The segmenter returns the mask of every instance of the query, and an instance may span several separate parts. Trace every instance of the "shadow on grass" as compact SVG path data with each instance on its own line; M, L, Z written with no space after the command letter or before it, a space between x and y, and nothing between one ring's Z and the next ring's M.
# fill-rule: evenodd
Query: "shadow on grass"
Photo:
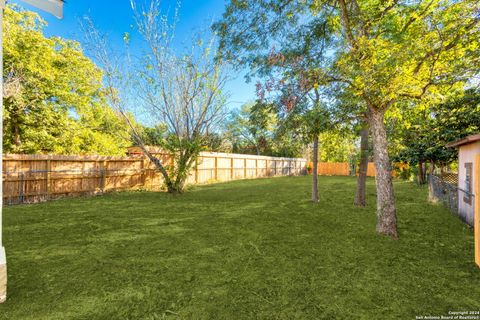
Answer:
M68 199L37 205L10 207L5 209L5 240L9 266L9 301L0 307L0 319L161 319L166 317L184 319L407 319L426 314L446 314L450 310L478 310L480 298L480 272L473 264L473 232L440 206L427 204L425 189L405 182L395 182L399 221L400 240L394 241L375 234L374 180L368 180L368 207L358 209L352 205L356 179L348 177L320 177L320 204L309 202L310 177L287 177L280 178L238 181L197 187L180 196L149 192L126 192L90 198Z

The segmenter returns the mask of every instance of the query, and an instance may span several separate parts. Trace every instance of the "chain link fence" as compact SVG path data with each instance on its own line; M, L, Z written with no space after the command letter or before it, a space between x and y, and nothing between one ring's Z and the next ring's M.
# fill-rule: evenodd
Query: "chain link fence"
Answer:
M458 187L458 175L454 173L448 173L440 175L429 175L429 199L433 202L440 202L463 221L473 227L474 207L473 208L474 201L474 195L473 193Z

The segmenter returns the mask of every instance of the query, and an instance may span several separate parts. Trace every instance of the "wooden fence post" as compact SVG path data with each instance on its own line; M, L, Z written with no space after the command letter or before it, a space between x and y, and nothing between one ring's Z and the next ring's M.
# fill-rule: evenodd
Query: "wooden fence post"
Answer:
M217 180L218 180L218 157L213 158L215 159L214 164L214 179Z
M142 157L140 161L141 161L141 186L142 188L146 188L146 172L145 163L145 159Z
M85 161L82 161L82 169L80 182L81 182L80 186L81 184L80 191L82 192L86 191L84 187L84 181L86 180L82 178L85 177Z
M106 185L107 166L107 161L103 160L101 164L101 182L100 189L102 193L105 191Z
M475 260L476 264L480 267L480 154L476 156L475 164L474 177L475 186L474 191L475 208L474 211L474 233L475 241L474 239L475 247Z
M24 174L22 171L20 174L19 192L19 202L21 205L24 201L24 197L25 183L25 179Z
M47 198L50 198L51 188L51 161L52 160L48 159L46 165L47 176L46 177L47 181L46 182L46 188Z
M258 177L258 159L255 159L255 177Z
M231 164L230 172L231 174L231 180L234 180L234 158L232 157L230 162Z
M197 159L195 161L195 184L198 184L198 178L199 174L198 169L198 156Z
M248 159L244 158L244 179L247 178L247 160Z

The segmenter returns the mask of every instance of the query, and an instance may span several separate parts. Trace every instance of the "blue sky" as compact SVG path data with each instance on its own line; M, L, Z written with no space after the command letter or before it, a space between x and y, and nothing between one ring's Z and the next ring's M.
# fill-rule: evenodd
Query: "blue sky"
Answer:
M48 14L40 11L17 0L11 0L10 3L16 3L27 9L38 12L49 24L45 31L47 36L59 36L80 41L83 37L79 29L78 20L86 15L90 16L98 28L104 33L108 34L111 40L121 45L124 32L132 32L133 19L129 0L66 0L63 20L59 20ZM227 0L181 0L179 23L177 29L177 40L188 41L192 33L196 29L208 26L210 22L221 18ZM228 108L235 108L246 102L255 98L255 83L245 83L243 72L239 72L236 78L231 80L227 85L226 89L230 94ZM162 6L173 9L178 1L175 0L162 0ZM137 3L145 3L149 0L137 0ZM132 46L135 46L135 34L133 34Z

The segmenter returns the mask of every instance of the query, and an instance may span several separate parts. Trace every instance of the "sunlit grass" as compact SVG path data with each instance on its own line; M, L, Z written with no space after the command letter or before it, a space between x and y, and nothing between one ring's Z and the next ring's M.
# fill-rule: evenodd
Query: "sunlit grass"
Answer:
M320 204L309 202L310 177L288 177L234 182L198 187L181 196L144 192L121 193L92 198L69 199L37 205L8 207L5 211L5 245L7 250L9 274L9 295L7 303L0 306L0 319L342 319L414 319L416 315L445 315L450 310L480 310L480 270L473 265L473 232L443 208L426 202L426 190L407 182L396 182L400 239L395 241L375 234L374 181L368 180L368 207L358 208L352 206L356 179L348 177L320 177Z

